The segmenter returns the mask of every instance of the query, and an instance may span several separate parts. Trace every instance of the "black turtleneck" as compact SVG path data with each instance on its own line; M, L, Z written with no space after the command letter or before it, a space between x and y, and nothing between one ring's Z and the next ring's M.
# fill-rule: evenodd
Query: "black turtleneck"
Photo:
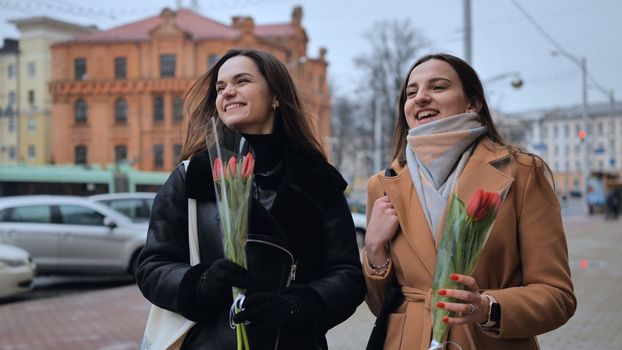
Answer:
M276 197L283 175L283 162L285 151L285 142L280 133L276 132L275 133L262 135L246 134L241 135L249 142L253 149L255 154L255 161L253 189L254 195L267 210L270 210Z
M244 134L240 134L250 143L255 153L255 173L262 173L269 172L275 168L281 161L283 157L285 149L285 143L283 137L277 133L269 134Z

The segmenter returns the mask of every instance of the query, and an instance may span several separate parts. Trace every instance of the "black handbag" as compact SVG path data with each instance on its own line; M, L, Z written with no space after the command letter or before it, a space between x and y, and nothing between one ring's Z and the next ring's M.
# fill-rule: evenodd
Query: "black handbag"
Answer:
M403 303L404 297L398 284L394 278L393 281L389 288L380 312L376 320L367 344L366 350L382 350L383 348L386 336L388 323L388 316Z

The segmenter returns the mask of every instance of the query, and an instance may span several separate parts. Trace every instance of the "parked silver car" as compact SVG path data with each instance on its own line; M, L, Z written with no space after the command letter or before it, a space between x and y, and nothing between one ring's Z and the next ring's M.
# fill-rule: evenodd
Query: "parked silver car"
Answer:
M32 289L33 285L33 280L36 269L34 264L28 252L20 248L4 244L0 244L0 298L8 297L20 293L26 292Z
M106 205L122 213L130 218L135 222L148 222L150 218L151 210L156 193L154 192L124 192L120 193L114 193L95 195L88 197L89 199Z
M24 249L30 253L36 264L38 272L42 274L133 274L136 258L145 243L148 223L133 223L130 218L106 206L81 197L65 196L15 196L0 199L0 243L7 243Z
M351 200L348 201L355 228L357 238L357 242L360 248L364 246L364 242L366 231L366 206L364 203Z

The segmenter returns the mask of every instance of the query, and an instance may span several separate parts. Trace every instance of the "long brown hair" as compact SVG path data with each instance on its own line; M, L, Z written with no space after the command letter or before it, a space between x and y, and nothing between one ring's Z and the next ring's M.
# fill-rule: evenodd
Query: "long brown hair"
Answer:
M531 165L535 167L543 167L545 176L554 189L555 185L552 171L543 159L537 155L524 151L520 147L506 143L498 129L494 123L488 106L486 101L482 82L474 69L465 61L455 56L444 53L437 53L423 56L417 60L409 70L401 89L399 100L398 113L392 147L392 159L397 159L402 164L406 164L406 158L405 151L407 134L409 129L406 119L404 110L404 106L407 96L406 91L410 74L414 68L427 61L434 59L446 62L456 71L462 84L464 94L471 103L479 106L480 108L478 113L481 121L487 128L486 136L495 143L508 149L511 154L521 153L526 154L532 157ZM541 183L539 177L537 182Z
M242 50L234 49L228 51L213 67L196 81L185 95L184 104L184 115L189 117L181 158L186 159L207 148L205 138L206 132L211 127L209 121L211 117L218 115L215 103L217 93L215 87L220 67L229 59L236 56L244 56L253 60L260 72L266 80L271 92L279 102L279 106L275 111L275 128L280 127L285 135L287 142L291 146L326 159L326 155L318 136L311 123L311 119L284 64L269 52L247 49Z
M453 55L441 53L426 55L418 59L409 70L402 85L399 99L398 112L392 148L392 159L396 158L402 163L406 162L405 151L406 139L409 128L405 117L404 106L407 96L406 91L410 74L414 68L427 61L434 59L443 61L451 65L458 75L463 87L463 91L468 100L472 103L480 106L479 114L481 121L487 128L487 136L493 141L501 145L507 145L494 123L488 106L486 101L482 83L474 69L465 61Z

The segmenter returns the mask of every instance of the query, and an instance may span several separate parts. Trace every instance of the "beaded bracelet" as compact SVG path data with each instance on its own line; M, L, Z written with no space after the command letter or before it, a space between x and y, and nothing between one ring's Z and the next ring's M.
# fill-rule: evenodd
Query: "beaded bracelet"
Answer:
M391 258L389 254L385 263L381 265L375 265L369 260L366 249L364 252L368 262L369 267L374 270L379 270L384 269L388 267L391 261Z

